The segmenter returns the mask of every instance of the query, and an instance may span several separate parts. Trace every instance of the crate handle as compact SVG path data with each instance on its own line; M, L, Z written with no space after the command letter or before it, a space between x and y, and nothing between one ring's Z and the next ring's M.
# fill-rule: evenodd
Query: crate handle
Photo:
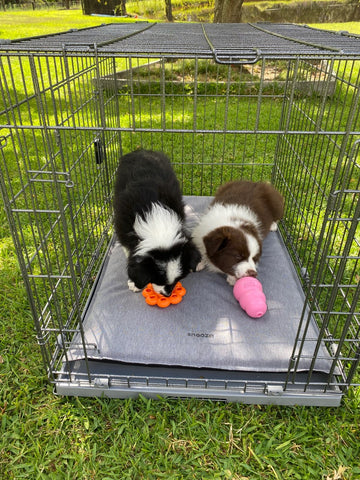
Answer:
M255 51L254 55L256 56L249 58L245 58L238 55L231 55L224 53L218 52L214 49L213 48L213 53L216 63L221 64L236 64L240 65L245 64L254 64L258 62L261 57L261 53L260 49L256 49L254 48L252 49Z
M253 47L251 49L254 53L254 57L252 56L249 58L244 57L239 54L232 55L224 51L220 51L216 49L207 34L204 24L201 24L202 28L203 34L207 42L209 47L211 50L215 60L219 64L252 64L257 63L261 56L261 50Z

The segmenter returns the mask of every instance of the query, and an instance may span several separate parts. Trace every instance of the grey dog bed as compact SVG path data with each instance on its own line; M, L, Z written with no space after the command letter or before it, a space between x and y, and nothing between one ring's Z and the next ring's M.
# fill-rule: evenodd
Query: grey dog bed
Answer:
M176 366L262 372L287 372L304 303L304 295L285 247L278 233L270 233L264 242L263 253L259 265L259 277L267 298L268 312L260 319L252 319L244 313L232 293L232 289L226 282L224 275L203 271L190 274L182 283L188 291L180 305L172 305L164 309L148 306L141 293L130 292L127 287L126 260L121 247L114 239L103 265L101 273L84 315L83 325L88 359L107 360L137 364ZM318 330L314 321L307 330L298 370L309 370L318 337ZM204 210L211 200L207 197L186 197L189 223L195 222L198 214ZM331 365L330 358L322 345L315 364L315 370L328 372ZM79 334L74 339L69 351L69 360L79 360L85 358Z

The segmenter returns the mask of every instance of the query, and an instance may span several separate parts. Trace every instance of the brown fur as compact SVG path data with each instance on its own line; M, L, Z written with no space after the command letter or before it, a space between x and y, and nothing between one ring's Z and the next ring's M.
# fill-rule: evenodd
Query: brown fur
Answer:
M243 232L244 228L243 226L241 230L229 226L225 226L216 229L209 233L203 240L209 258L215 266L228 275L233 275L233 268L235 264L249 257L249 252ZM258 239L260 248L260 254L254 259L257 263L261 254L261 241L253 227L251 233ZM256 271L249 271L247 276L256 276Z
M217 190L213 203L219 202L225 205L227 204L246 205L257 215L261 224L261 233L263 238L268 234L271 224L278 221L282 218L284 210L284 200L282 196L271 184L263 182L254 182L241 180L229 182L223 185Z

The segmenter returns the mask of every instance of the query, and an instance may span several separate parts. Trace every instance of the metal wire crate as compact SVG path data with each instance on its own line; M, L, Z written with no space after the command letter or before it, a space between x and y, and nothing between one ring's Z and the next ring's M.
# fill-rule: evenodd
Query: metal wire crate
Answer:
M0 42L0 168L1 190L46 369L59 394L120 397L143 395L190 396L256 403L338 405L350 385L359 385L360 275L360 218L360 37L342 32L338 33L287 24L158 24L138 23L108 25L42 37ZM281 225L281 234L304 290L304 308L298 320L298 332L290 355L288 371L280 374L187 369L178 367L131 365L90 360L83 330L83 316L97 284L97 279L112 238L112 187L119 156L140 146L163 151L171 157L185 195L212 195L220 184L235 178L271 181L286 197L286 213ZM308 372L299 371L309 322L317 323L318 335ZM316 372L314 365L324 345L331 363L328 373ZM78 347L83 350L83 361L71 361L68 352L75 338L80 339Z

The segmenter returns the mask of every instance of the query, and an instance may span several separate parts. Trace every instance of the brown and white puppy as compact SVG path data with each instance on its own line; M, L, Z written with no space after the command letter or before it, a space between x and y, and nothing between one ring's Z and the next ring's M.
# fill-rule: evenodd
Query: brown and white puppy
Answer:
M214 199L209 208L193 231L193 240L202 255L202 260L200 269L206 266L212 271L226 273L227 281L232 285L240 278L247 276L257 276L257 264L262 252L262 243L268 232L277 230L277 222L282 218L284 210L284 200L281 194L268 183L245 181L232 181L220 187L216 193Z

